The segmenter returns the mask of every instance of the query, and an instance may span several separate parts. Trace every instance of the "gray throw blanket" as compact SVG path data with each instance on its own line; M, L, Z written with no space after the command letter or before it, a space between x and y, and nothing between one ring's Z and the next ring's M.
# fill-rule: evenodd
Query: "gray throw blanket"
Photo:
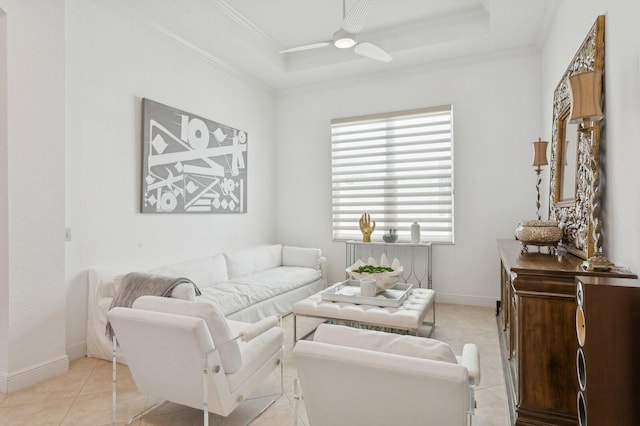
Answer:
M131 272L124 276L120 287L112 301L109 310L115 307L131 307L136 299L141 296L150 295L166 297L170 297L175 287L180 284L185 283L193 284L196 295L202 295L197 286L190 280L186 278L180 278L157 275L139 272ZM107 322L106 331L106 335L111 341L113 338L113 329L110 323Z

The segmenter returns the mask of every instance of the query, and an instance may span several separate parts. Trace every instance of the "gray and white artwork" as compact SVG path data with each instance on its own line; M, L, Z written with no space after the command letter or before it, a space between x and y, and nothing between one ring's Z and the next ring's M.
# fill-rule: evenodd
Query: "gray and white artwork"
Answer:
M143 159L142 182L142 213L246 213L247 161L248 136L246 132L143 98Z

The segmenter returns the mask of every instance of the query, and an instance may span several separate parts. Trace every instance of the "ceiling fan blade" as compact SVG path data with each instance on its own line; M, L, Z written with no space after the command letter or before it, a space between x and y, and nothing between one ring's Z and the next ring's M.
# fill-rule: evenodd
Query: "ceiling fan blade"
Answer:
M355 53L361 56L383 62L389 62L393 59L387 52L375 45L367 42L363 42L356 45L354 49Z
M357 33L363 31L371 6L370 0L359 0L345 15L342 23L341 28L350 33ZM344 6L344 0L343 1L343 8Z
M322 41L324 42L310 43L312 44L303 45L283 50L282 50L277 53L282 54L296 52L310 50L325 47L331 44L331 42L327 41Z

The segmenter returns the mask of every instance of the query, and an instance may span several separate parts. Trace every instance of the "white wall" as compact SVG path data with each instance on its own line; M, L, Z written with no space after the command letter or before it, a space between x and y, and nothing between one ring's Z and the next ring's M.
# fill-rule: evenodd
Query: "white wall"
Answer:
M0 194L6 194L8 190L7 121L7 36L6 13L0 9ZM9 336L9 320L8 316L9 308L9 270L8 266L9 254L8 229L9 225L8 218L8 202L7 197L3 195L0 199L0 312L4 312L0 316L0 348L8 348ZM0 375L8 376L8 350L0 350Z
M67 226L71 228L72 241L67 243L66 280L68 350L73 358L84 354L86 318L86 270L99 265L133 265L156 266L224 251L231 251L266 242L275 242L275 200L273 196L275 181L275 99L272 91L220 69L211 61L181 46L148 25L145 20L125 8L126 2L110 2L95 0L70 0L67 7L68 89L67 195ZM141 98L148 98L248 132L248 214L184 214L140 214L141 138Z
M640 154L640 128L637 121L640 116L640 27L637 22L640 11L640 3L636 0L589 0L585 1L563 0L545 46L542 57L543 123L545 134L551 134L552 100L553 91L567 67L598 15L605 15L605 91L606 139L602 143L602 177L604 186L603 207L604 254L616 264L630 267L633 272L640 273L640 225L638 219L640 208L640 191L636 188L640 178L640 170L637 165Z
M540 136L541 112L539 55L523 52L509 52L495 57L475 57L434 67L423 67L391 73L386 73L282 92L279 97L277 119L278 141L277 149L278 239L291 244L320 246L328 260L331 280L336 281L344 277L345 250L344 243L332 242L331 211L330 119L335 118L447 104L454 104L455 245L435 245L433 280L440 301L493 306L499 294L497 238L512 238L518 220L535 218L535 174L531 166L533 151L531 143Z
M64 191L65 85L64 0L38 0L32 1L0 0L0 7L5 13L0 31L7 37L1 41L7 50L0 53L8 89L1 102L0 113L6 121L6 129L1 124L0 140L3 169L7 172L0 181L0 196L3 200L0 235L5 246L0 251L3 257L0 291L0 328L0 392L11 391L67 370L68 360L65 351L64 244L63 240L65 195Z

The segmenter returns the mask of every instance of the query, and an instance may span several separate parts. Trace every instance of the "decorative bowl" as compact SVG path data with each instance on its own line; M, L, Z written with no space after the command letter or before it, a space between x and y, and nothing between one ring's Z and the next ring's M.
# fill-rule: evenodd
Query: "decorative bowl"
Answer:
M398 238L398 235L396 234L384 234L383 237L382 237L385 242L389 243L393 243L397 242Z
M521 221L515 230L515 236L522 244L525 251L527 245L556 247L562 238L563 230L558 226L558 222L552 221L545 221L531 220L529 221Z
M366 263L359 259L352 265L346 269L347 274L354 279L367 280L374 280L379 293L394 286L402 274L404 270L398 259L395 259L390 266L386 256L383 252L379 266L371 256ZM369 265L376 266L389 267L393 270L379 273L353 272L364 265Z

